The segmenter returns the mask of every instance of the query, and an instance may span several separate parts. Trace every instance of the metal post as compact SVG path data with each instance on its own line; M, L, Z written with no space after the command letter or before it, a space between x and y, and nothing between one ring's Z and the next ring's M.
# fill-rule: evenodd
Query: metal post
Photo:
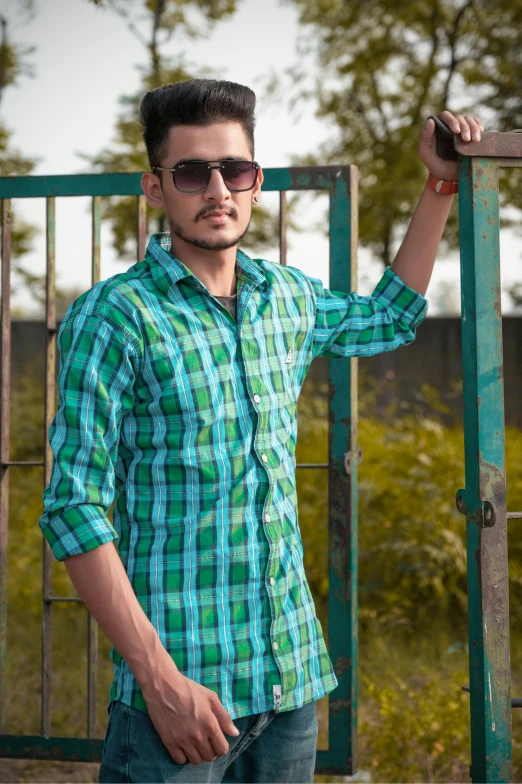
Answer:
M328 594L329 628L336 632L328 635L330 654L339 682L334 699L330 699L329 742L331 754L348 774L352 775L357 771L358 695L358 500L357 485L358 477L357 418L357 358L347 359L329 357L329 590ZM334 192L330 194L330 289L348 293L357 289L358 199L358 169L351 165L349 182L338 180Z
M472 775L473 782L509 782L511 774L511 728L508 572L503 384L502 317L500 303L499 215L498 192L498 161L465 157L460 161L459 200L461 242L462 328L466 489L458 494L458 507L466 514L468 587L468 608Z
M44 463L44 488L50 482L52 466L52 452L48 439L48 431L56 412L56 288L55 284L56 272L55 235L55 197L47 197L46 202L46 316L47 338L46 363ZM52 551L46 540L42 537L43 573L42 640L42 690L41 713L41 734L48 737L51 732L51 722L50 718L51 704L52 671Z
M10 263L11 241L11 199L3 199L1 217L2 221L1 258L2 263L1 322L2 333L0 341L1 386L0 397L1 401L0 450L1 475L0 480L0 733L4 733L7 665L6 655L7 635L7 585L9 474L10 406L10 357L11 335L10 306Z
M280 265L287 265L287 196L286 191L281 191L279 195L279 225Z

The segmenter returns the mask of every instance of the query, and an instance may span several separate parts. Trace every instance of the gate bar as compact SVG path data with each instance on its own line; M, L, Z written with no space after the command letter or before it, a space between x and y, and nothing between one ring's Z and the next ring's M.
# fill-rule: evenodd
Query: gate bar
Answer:
M45 407L45 433L47 434L56 411L56 234L55 230L56 216L55 197L46 197L46 325L47 329ZM51 732L52 647L52 551L47 541L43 537L42 544L43 592L42 613L42 684L41 707L41 734L48 737ZM53 457L50 445L46 436L44 451L44 469L43 484L44 488L50 481Z
M2 260L1 323L2 333L0 343L1 386L0 395L1 402L0 441L0 460L1 466L0 489L0 733L4 733L7 668L7 587L8 541L9 483L10 416L11 364L10 272L11 250L11 199L3 199L2 204L1 215L2 233L1 246Z
M459 492L464 504L461 511L466 512L471 736L471 774L473 782L509 782L511 775L511 726L508 564L503 380L502 321L500 293L500 277L498 169L504 162L462 155L459 167L459 204L460 226L465 458L466 490ZM504 140L495 134L483 134L497 138L495 142L483 141L482 146L498 156ZM519 153L522 148L518 135ZM480 142L471 149L478 150Z

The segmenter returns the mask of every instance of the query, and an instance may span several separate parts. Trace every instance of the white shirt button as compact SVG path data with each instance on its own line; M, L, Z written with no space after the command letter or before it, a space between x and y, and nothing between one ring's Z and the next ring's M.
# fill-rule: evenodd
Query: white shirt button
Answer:
M272 576L270 579L270 584L273 585L275 584L275 580Z
M265 514L265 520L266 522L270 522L271 519L270 514Z
M262 461L266 463L268 460L266 453L265 455L264 453L261 457Z
M278 648L278 643L276 642L274 642L273 645L274 650L277 650Z
M260 401L260 396L257 394L255 394L254 397L254 401L257 403L261 402Z

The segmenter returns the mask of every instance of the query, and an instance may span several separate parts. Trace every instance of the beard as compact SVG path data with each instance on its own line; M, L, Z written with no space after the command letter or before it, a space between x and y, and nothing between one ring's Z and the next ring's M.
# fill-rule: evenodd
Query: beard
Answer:
M219 239L214 240L208 239L202 239L195 237L191 237L183 231L181 226L171 219L170 226L171 235L175 235L184 241L198 248L213 251L222 251L238 245L240 241L246 233L250 225L250 219L244 231L233 239Z

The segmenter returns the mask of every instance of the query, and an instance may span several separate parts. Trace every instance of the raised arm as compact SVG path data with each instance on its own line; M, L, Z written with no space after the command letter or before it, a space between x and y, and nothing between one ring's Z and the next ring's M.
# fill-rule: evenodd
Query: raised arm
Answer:
M453 199L453 194L446 195L433 191L426 184L405 236L391 268L409 286L423 295L426 293L431 277L437 252ZM419 156L435 179L453 182L458 181L458 162L441 159L436 153L435 138L435 122L430 118L420 134L418 152ZM460 134L463 141L472 143L480 140L484 127L481 120L444 111L438 116L456 134Z

